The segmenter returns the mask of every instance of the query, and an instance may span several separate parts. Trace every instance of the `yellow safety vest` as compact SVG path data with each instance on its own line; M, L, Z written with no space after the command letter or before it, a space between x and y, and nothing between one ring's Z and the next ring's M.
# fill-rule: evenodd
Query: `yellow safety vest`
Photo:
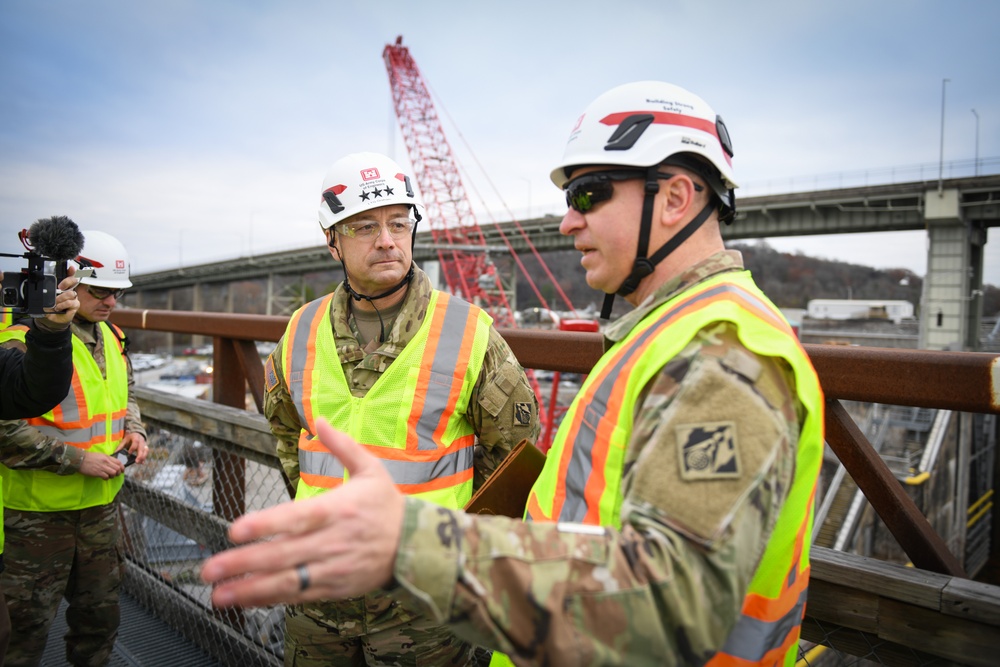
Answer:
M400 491L451 508L463 508L472 495L474 431L465 418L470 396L485 359L492 319L481 309L440 291L433 291L425 318L416 334L362 399L352 395L339 361L330 318L331 295L305 305L291 317L281 351L285 381L303 426L298 444L300 473L296 499L308 498L343 483L348 475L341 464L316 438L315 419L320 416L367 447L385 465Z
M25 421L45 435L58 439L73 447L110 455L115 452L124 436L128 396L128 371L120 339L121 329L99 321L105 360L105 377L84 343L76 336L72 337L74 367L70 391L60 404L46 414ZM60 475L45 470L13 469L0 465L4 506L25 511L54 511L73 510L108 504L114 500L123 483L123 475L107 480L80 474ZM0 333L0 343L14 338L23 342L27 328L23 326L13 326Z
M678 354L703 327L722 321L735 323L741 341L752 353L785 359L794 372L797 394L807 413L800 432L793 483L744 600L741 616L718 654L707 665L794 664L809 577L809 546L813 514L813 500L823 452L823 395L814 368L787 323L746 272L717 275L659 306L602 356L586 380L560 426L542 472L529 495L525 517L530 520L576 522L620 528L621 488L624 458L632 434L634 406L642 389L659 373L666 362Z
M0 331L7 329L13 323L13 315L11 310L0 310ZM0 521L0 553L3 553L4 537L2 521ZM0 477L0 498L2 498L2 477Z

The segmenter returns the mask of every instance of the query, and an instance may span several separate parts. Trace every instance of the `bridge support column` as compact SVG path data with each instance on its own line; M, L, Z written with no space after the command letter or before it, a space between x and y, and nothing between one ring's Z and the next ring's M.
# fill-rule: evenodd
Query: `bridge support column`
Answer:
M274 314L273 302L274 300L274 273L269 271L266 281L266 307L265 314L269 316Z
M985 230L977 226L973 227L961 219L960 194L957 189L927 192L925 199L925 216L928 235L928 249L927 274L923 286L919 348L942 350L975 350L978 346L978 333L981 311L983 248L986 237Z

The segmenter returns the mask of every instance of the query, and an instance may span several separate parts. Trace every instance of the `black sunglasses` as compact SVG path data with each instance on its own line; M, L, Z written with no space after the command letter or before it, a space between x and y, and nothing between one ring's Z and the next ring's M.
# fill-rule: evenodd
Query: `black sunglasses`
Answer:
M611 199L613 195L613 181L619 181L645 179L646 173L642 170L611 170L607 171L594 172L583 175L568 182L565 187L567 206L581 213L586 213L598 204ZM658 177L664 179L674 178L674 174L657 172ZM703 188L695 183L695 189L699 191Z

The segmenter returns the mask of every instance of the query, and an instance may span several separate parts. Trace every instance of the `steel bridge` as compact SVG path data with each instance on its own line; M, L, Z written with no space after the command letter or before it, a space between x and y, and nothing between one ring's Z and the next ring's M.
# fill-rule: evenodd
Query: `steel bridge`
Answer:
M976 350L982 306L983 260L988 228L1000 225L1000 174L933 181L929 180L741 198L737 221L722 230L726 241L788 236L823 235L846 233L926 230L928 237L928 268L921 305L920 348ZM242 281L257 281L262 284L260 297L266 305L265 315L287 315L304 301L304 275L321 272L330 274L337 266L324 245L302 249L233 259L133 276L135 287L128 303L131 307L234 311L233 294L226 285ZM539 252L572 249L572 239L558 234L559 216L550 215L518 223ZM507 241L516 253L530 252L529 245L512 221L483 227L487 249L504 248ZM419 263L433 262L439 252L427 230L418 233L413 258ZM194 288L188 303L175 304L173 290Z

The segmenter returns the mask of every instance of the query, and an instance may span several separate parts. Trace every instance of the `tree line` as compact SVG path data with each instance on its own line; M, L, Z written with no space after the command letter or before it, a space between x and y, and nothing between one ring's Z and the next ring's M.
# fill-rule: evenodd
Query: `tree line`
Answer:
M763 292L778 306L784 308L806 308L810 299L864 299L903 300L911 302L919 314L923 281L922 277L905 268L879 269L847 262L817 258L798 253L779 252L764 241L728 243L727 247L741 252L746 266ZM601 296L585 284L585 272L579 263L580 253L574 249L544 253L544 260L561 287L577 309L600 310ZM989 317L1000 316L1000 287L985 285L983 291L983 315ZM517 280L517 308L523 309L542 305L526 280L519 276ZM537 282L537 289L554 310L566 310L553 285ZM531 276L545 276L533 255L525 255L520 258ZM620 298L616 300L615 315L627 312L630 308ZM517 270L513 267L500 266L501 271Z

